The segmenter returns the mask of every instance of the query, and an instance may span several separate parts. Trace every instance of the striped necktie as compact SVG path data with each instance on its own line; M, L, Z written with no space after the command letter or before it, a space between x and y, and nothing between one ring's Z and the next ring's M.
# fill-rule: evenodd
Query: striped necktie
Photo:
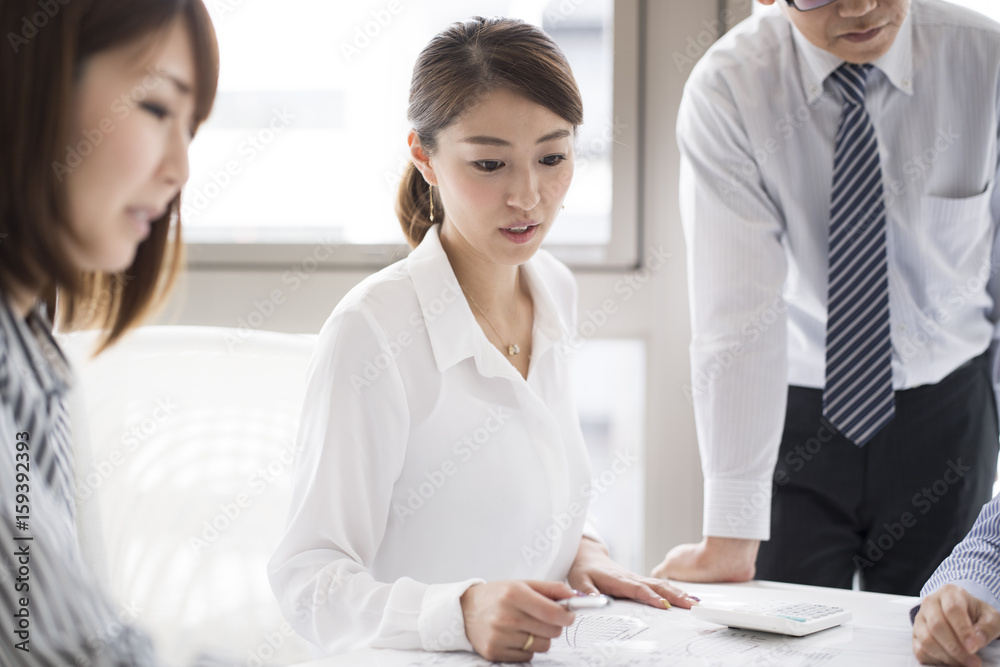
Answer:
M864 446L895 414L892 378L885 210L877 138L864 104L866 79L872 65L844 64L830 76L843 95L844 103L835 146L829 234L828 313L826 344L826 382L823 395L823 414L837 430L858 446Z

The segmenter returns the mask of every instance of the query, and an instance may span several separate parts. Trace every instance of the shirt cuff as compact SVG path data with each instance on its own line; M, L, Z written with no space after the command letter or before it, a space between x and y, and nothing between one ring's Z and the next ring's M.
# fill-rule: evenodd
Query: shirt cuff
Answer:
M996 610L1000 611L1000 600L988 587L977 581L970 579L960 579L962 580L943 581L933 590L927 591L923 598L944 586L950 584L962 588L970 594L992 606Z
M957 580L955 581L946 581L936 588L927 592L923 597L926 597L944 585L952 584L961 587L971 595L989 604L1000 612L1000 600L986 587L977 581L969 580ZM915 619L920 610L922 604L918 604L910 609L909 614L911 625L915 623Z
M465 631L464 620L460 598L472 585L486 582L481 579L470 579L459 583L429 585L424 595L418 625L422 648L428 651L474 651Z
M704 536L758 540L765 541L770 537L771 504L772 486L771 479L755 480L709 478L705 480L704 493L705 508L703 526Z

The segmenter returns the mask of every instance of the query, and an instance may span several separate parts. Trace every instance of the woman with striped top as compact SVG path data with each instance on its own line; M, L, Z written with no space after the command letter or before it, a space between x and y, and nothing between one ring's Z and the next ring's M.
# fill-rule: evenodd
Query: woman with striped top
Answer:
M179 266L180 190L188 176L188 143L212 106L219 75L216 37L202 0L72 1L5 0L0 6L0 32L8 43L0 50L0 283L0 606L0 665L156 665L150 641L140 632L121 624L118 610L102 590L92 550L77 529L79 508L74 501L74 445L66 406L73 373L53 337L45 305L59 301L58 318L64 325L106 328L101 349L111 344L163 298Z

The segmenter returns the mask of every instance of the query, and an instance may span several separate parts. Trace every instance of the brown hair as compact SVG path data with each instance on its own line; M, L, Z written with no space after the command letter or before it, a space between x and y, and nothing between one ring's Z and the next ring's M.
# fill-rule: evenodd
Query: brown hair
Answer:
M569 64L559 47L541 29L517 19L474 17L463 22L456 23L434 37L420 54L414 67L410 90L408 117L425 152L430 156L435 151L437 134L454 123L484 95L502 87L546 108L576 127L583 122L582 100ZM430 188L412 162L407 166L400 185L396 205L396 213L410 246L418 245L431 225L439 223L446 217L439 199L434 202L435 221L430 222Z
M0 293L8 293L16 286L45 294L59 293L59 322L69 328L99 326L107 330L100 349L106 348L165 299L181 266L180 223L180 193L170 204L163 217L153 222L149 237L139 245L132 266L117 274L81 273L69 259L59 239L70 233L66 189L55 165L65 158L65 146L72 142L70 131L77 83L86 60L97 53L153 37L179 18L185 20L193 47L196 74L195 91L195 126L206 120L214 101L218 78L218 48L214 29L202 0L4 0L0 5L0 87L0 144L5 147L0 159Z

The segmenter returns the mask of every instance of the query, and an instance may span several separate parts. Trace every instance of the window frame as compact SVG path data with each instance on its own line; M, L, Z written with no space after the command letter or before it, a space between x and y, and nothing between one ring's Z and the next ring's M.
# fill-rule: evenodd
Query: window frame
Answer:
M641 221L641 131L640 127L641 13L640 0L615 0L613 12L613 41L614 45L612 119L614 127L610 136L602 133L611 143L612 200L611 215L611 236L606 246L546 244L545 248L573 269L620 270L640 266ZM406 256L410 249L406 244L313 243L210 243L194 241L186 243L188 268L200 270L231 270L283 268L301 262L305 258L314 258L320 271L357 270L378 270Z

